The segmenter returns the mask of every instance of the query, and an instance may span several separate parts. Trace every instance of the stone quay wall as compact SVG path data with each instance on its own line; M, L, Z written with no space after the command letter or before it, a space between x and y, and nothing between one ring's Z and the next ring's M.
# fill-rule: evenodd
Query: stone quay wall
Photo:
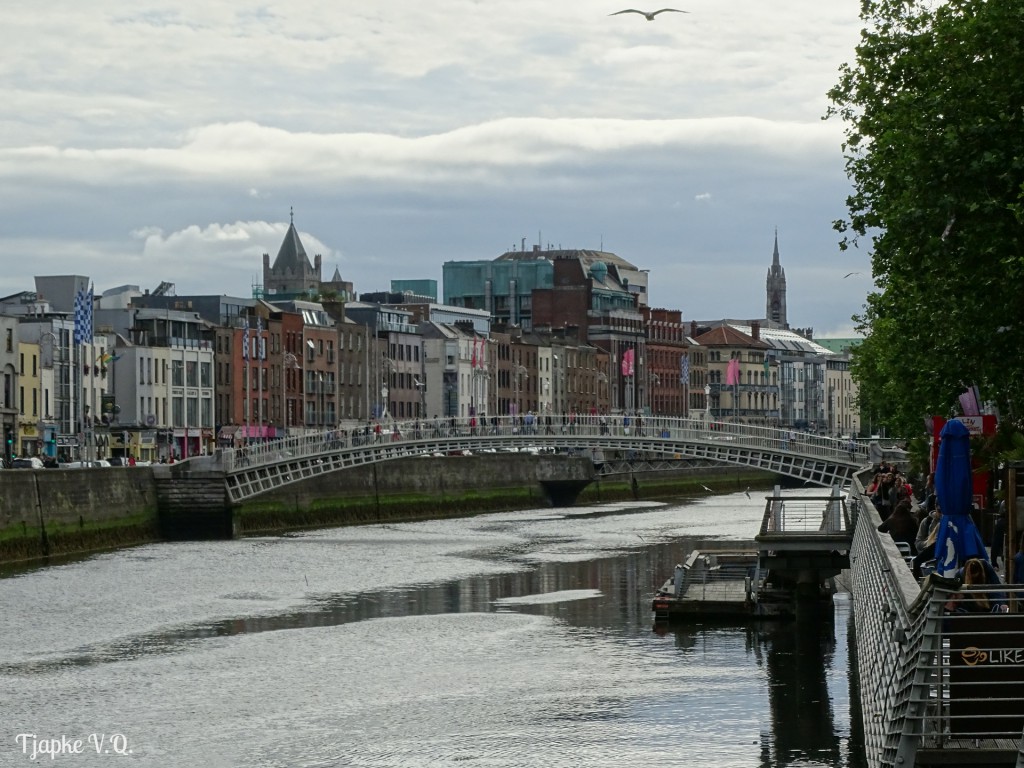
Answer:
M622 498L654 498L698 492L702 483L715 478L716 492L771 485L772 475L739 468L696 467L671 473L638 474L639 482L635 487L630 477L595 479L590 459L557 455L538 456L498 454L461 457L410 458L359 467L306 480L230 507L221 480L190 468L191 462L165 466L68 470L0 470L0 565L33 561L155 541L185 538L220 538L318 527L470 515L505 509L528 508L546 505L551 483L585 484L579 503L597 503Z
M156 489L150 467L89 469L0 470L0 563L30 560L159 540Z

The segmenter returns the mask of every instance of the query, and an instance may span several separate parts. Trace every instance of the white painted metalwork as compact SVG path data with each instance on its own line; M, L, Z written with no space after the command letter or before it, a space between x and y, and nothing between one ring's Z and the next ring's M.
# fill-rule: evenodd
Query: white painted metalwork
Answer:
M468 418L383 423L378 435L370 425L358 430L330 430L219 451L215 463L226 473L230 499L236 502L305 477L365 464L407 457L514 451L579 453L587 456L600 452L652 458L662 457L747 466L797 478L819 486L846 486L854 471L868 464L869 445L859 445L852 450L846 440L757 426L670 418L647 418L627 429L620 422L602 428L597 417L574 414L546 416L530 429L524 429L516 418L506 417L484 425L471 426Z

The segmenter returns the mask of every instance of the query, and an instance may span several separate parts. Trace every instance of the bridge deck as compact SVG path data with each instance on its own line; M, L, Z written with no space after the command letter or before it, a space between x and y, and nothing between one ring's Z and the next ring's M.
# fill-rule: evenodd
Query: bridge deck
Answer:
M643 428L601 424L597 417L553 416L554 429L538 423L530 427L507 418L485 428L471 426L469 420L450 420L443 425L412 422L396 425L393 431L376 436L334 430L218 451L215 464L225 473L230 498L236 502L310 476L356 466L414 456L425 457L484 452L561 452L587 456L599 464L610 458L660 458L742 465L800 479L819 486L846 486L854 471L869 463L869 445L850 446L847 442L817 435L800 435L784 430L758 426L663 418L643 420Z

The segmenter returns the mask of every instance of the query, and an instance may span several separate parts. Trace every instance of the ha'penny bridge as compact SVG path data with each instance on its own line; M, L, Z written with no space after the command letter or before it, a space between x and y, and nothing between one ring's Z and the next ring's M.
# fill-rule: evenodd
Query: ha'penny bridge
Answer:
M556 453L590 457L599 473L669 469L697 461L754 468L825 487L846 486L854 472L869 462L869 446L836 439L766 427L670 418L648 418L641 421L602 423L594 416L552 416L550 422L530 424L507 418L478 425L467 419L396 423L378 435L336 431L225 450L214 457L214 466L223 472L230 501L239 502L315 475L404 458L495 453L500 452Z
M645 419L642 424L604 423L591 417L558 418L549 426L507 419L480 425L464 420L400 423L378 435L335 431L221 450L214 455L153 468L160 507L220 510L308 480L362 466L418 457L428 462L437 457L506 453L570 455L591 468L583 477L537 479L571 488L561 501L568 503L587 483L610 473L655 471L702 463L755 468L815 485L845 493L842 520L824 536L761 536L773 550L791 552L795 558L811 539L825 540L830 553L847 559L853 598L862 728L867 764L873 768L964 765L1024 768L1024 587L1001 586L978 590L971 595L1010 605L1010 613L975 613L957 608L966 604L959 584L931 578L920 583L888 534L878 532L879 516L865 491L873 462L902 459L901 452L886 453L878 446L763 427L679 419ZM1024 484L1018 485L1011 469L1011 484L1024 499Z

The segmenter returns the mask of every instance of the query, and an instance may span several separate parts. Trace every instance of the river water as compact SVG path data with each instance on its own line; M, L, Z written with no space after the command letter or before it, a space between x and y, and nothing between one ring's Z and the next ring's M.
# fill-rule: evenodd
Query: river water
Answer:
M851 713L850 602L837 597L834 626L704 624L654 631L649 599L688 548L688 537L752 539L763 511L763 497L738 493L667 504L636 502L482 515L474 518L331 529L280 537L142 546L0 578L0 765L136 766L282 766L505 766L512 767L607 766L864 766L861 741Z

